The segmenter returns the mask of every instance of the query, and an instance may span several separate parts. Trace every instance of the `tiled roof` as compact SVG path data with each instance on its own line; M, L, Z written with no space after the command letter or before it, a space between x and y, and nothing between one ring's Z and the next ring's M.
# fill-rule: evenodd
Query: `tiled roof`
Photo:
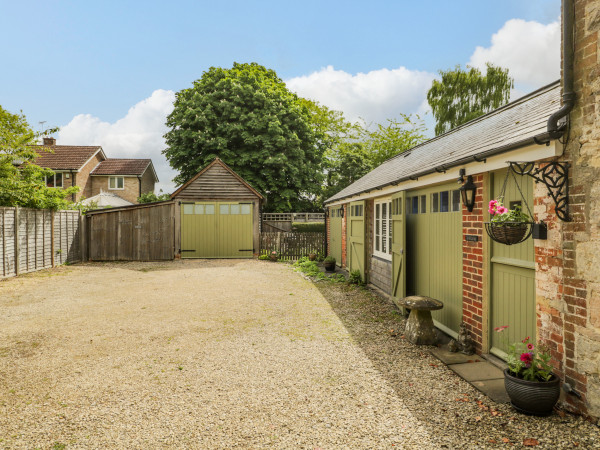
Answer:
M91 173L91 175L136 175L141 176L151 163L151 159L114 159L110 158L101 162Z
M513 102L421 144L388 160L343 190L326 200L327 203L356 195L406 180L410 178L432 172L437 168L447 167L462 161L473 160L487 153L509 149L513 146L532 141L534 137L547 131L546 123L550 115L560 108L560 83L557 81Z
M99 146L80 146L58 145L49 146L37 145L32 148L40 155L34 162L41 167L56 170L78 170L97 152L103 149Z

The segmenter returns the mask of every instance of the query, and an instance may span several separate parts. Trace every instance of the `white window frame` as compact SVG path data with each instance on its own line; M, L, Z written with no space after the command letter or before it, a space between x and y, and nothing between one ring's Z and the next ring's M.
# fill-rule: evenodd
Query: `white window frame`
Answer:
M373 255L391 261L392 257L391 252L391 228L392 224L391 213L391 198L385 198L387 199L375 200L374 202L373 217ZM385 219L382 217L383 211L382 205L385 205L386 215ZM377 210L379 207L379 218L377 218ZM385 245L385 252L382 250Z
M109 176L108 179L108 189L111 190L124 190L125 182L125 177L121 176ZM122 186L120 189L118 186L118 179L122 179ZM111 180L115 179L115 187L111 187Z
M64 173L62 172L54 172L53 177L53 186L48 186L48 178L49 177L45 176L45 184L47 187L58 188L63 188L64 184ZM59 174L61 175L61 181L60 185L57 185L56 182L56 175Z

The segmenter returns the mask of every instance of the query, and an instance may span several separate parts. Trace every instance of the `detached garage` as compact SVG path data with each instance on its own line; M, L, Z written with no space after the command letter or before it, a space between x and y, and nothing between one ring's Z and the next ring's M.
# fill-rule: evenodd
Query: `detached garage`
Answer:
M176 202L178 211L176 215L180 231L175 240L181 258L251 258L258 255L260 242L259 220L260 202L264 199L261 195L222 161L218 158L174 192L170 198Z

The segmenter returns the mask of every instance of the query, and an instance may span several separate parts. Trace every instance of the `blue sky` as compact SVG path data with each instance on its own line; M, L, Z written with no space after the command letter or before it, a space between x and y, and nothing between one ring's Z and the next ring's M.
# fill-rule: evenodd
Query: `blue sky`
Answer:
M211 2L202 1L40 2L0 0L0 37L3 43L0 76L0 105L13 112L22 110L37 130L41 121L62 127L59 144L101 144L110 157L153 157L165 191L173 188L169 181L173 174L160 154L164 121L175 91L186 88L210 66L230 67L233 62L257 62L275 70L297 93L344 111L349 118L377 122L401 112L425 114L424 93L438 70L469 63L480 66L487 60L509 67L516 79L516 97L558 78L558 17L561 9L559 0L371 1L245 1Z

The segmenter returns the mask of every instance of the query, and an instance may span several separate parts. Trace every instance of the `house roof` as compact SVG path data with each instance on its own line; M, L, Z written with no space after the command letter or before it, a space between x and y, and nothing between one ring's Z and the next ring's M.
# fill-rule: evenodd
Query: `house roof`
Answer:
M324 203L328 203L394 184L462 164L483 159L488 155L510 150L525 145L534 143L535 137L546 132L546 123L550 115L560 107L560 83L557 81L517 100L423 143L388 160L355 182L328 199Z
M171 195L171 199L175 198L179 193L185 189L196 180L212 167L215 165L220 165L238 180L247 188L253 193L260 199L262 200L264 197L249 184L241 177L236 173L226 164L218 157L205 167L193 177L181 186L175 191Z
M152 163L151 159L122 159L110 158L101 162L92 170L91 175L129 175L142 176L147 169Z
M101 146L81 146L59 145L37 145L32 147L40 156L35 159L35 164L41 167L56 170L80 170L96 153L101 152L103 157L105 157Z
M126 200L113 193L101 192L101 193L83 200L81 203L88 205L95 203L97 207L117 207L133 205L133 203Z

